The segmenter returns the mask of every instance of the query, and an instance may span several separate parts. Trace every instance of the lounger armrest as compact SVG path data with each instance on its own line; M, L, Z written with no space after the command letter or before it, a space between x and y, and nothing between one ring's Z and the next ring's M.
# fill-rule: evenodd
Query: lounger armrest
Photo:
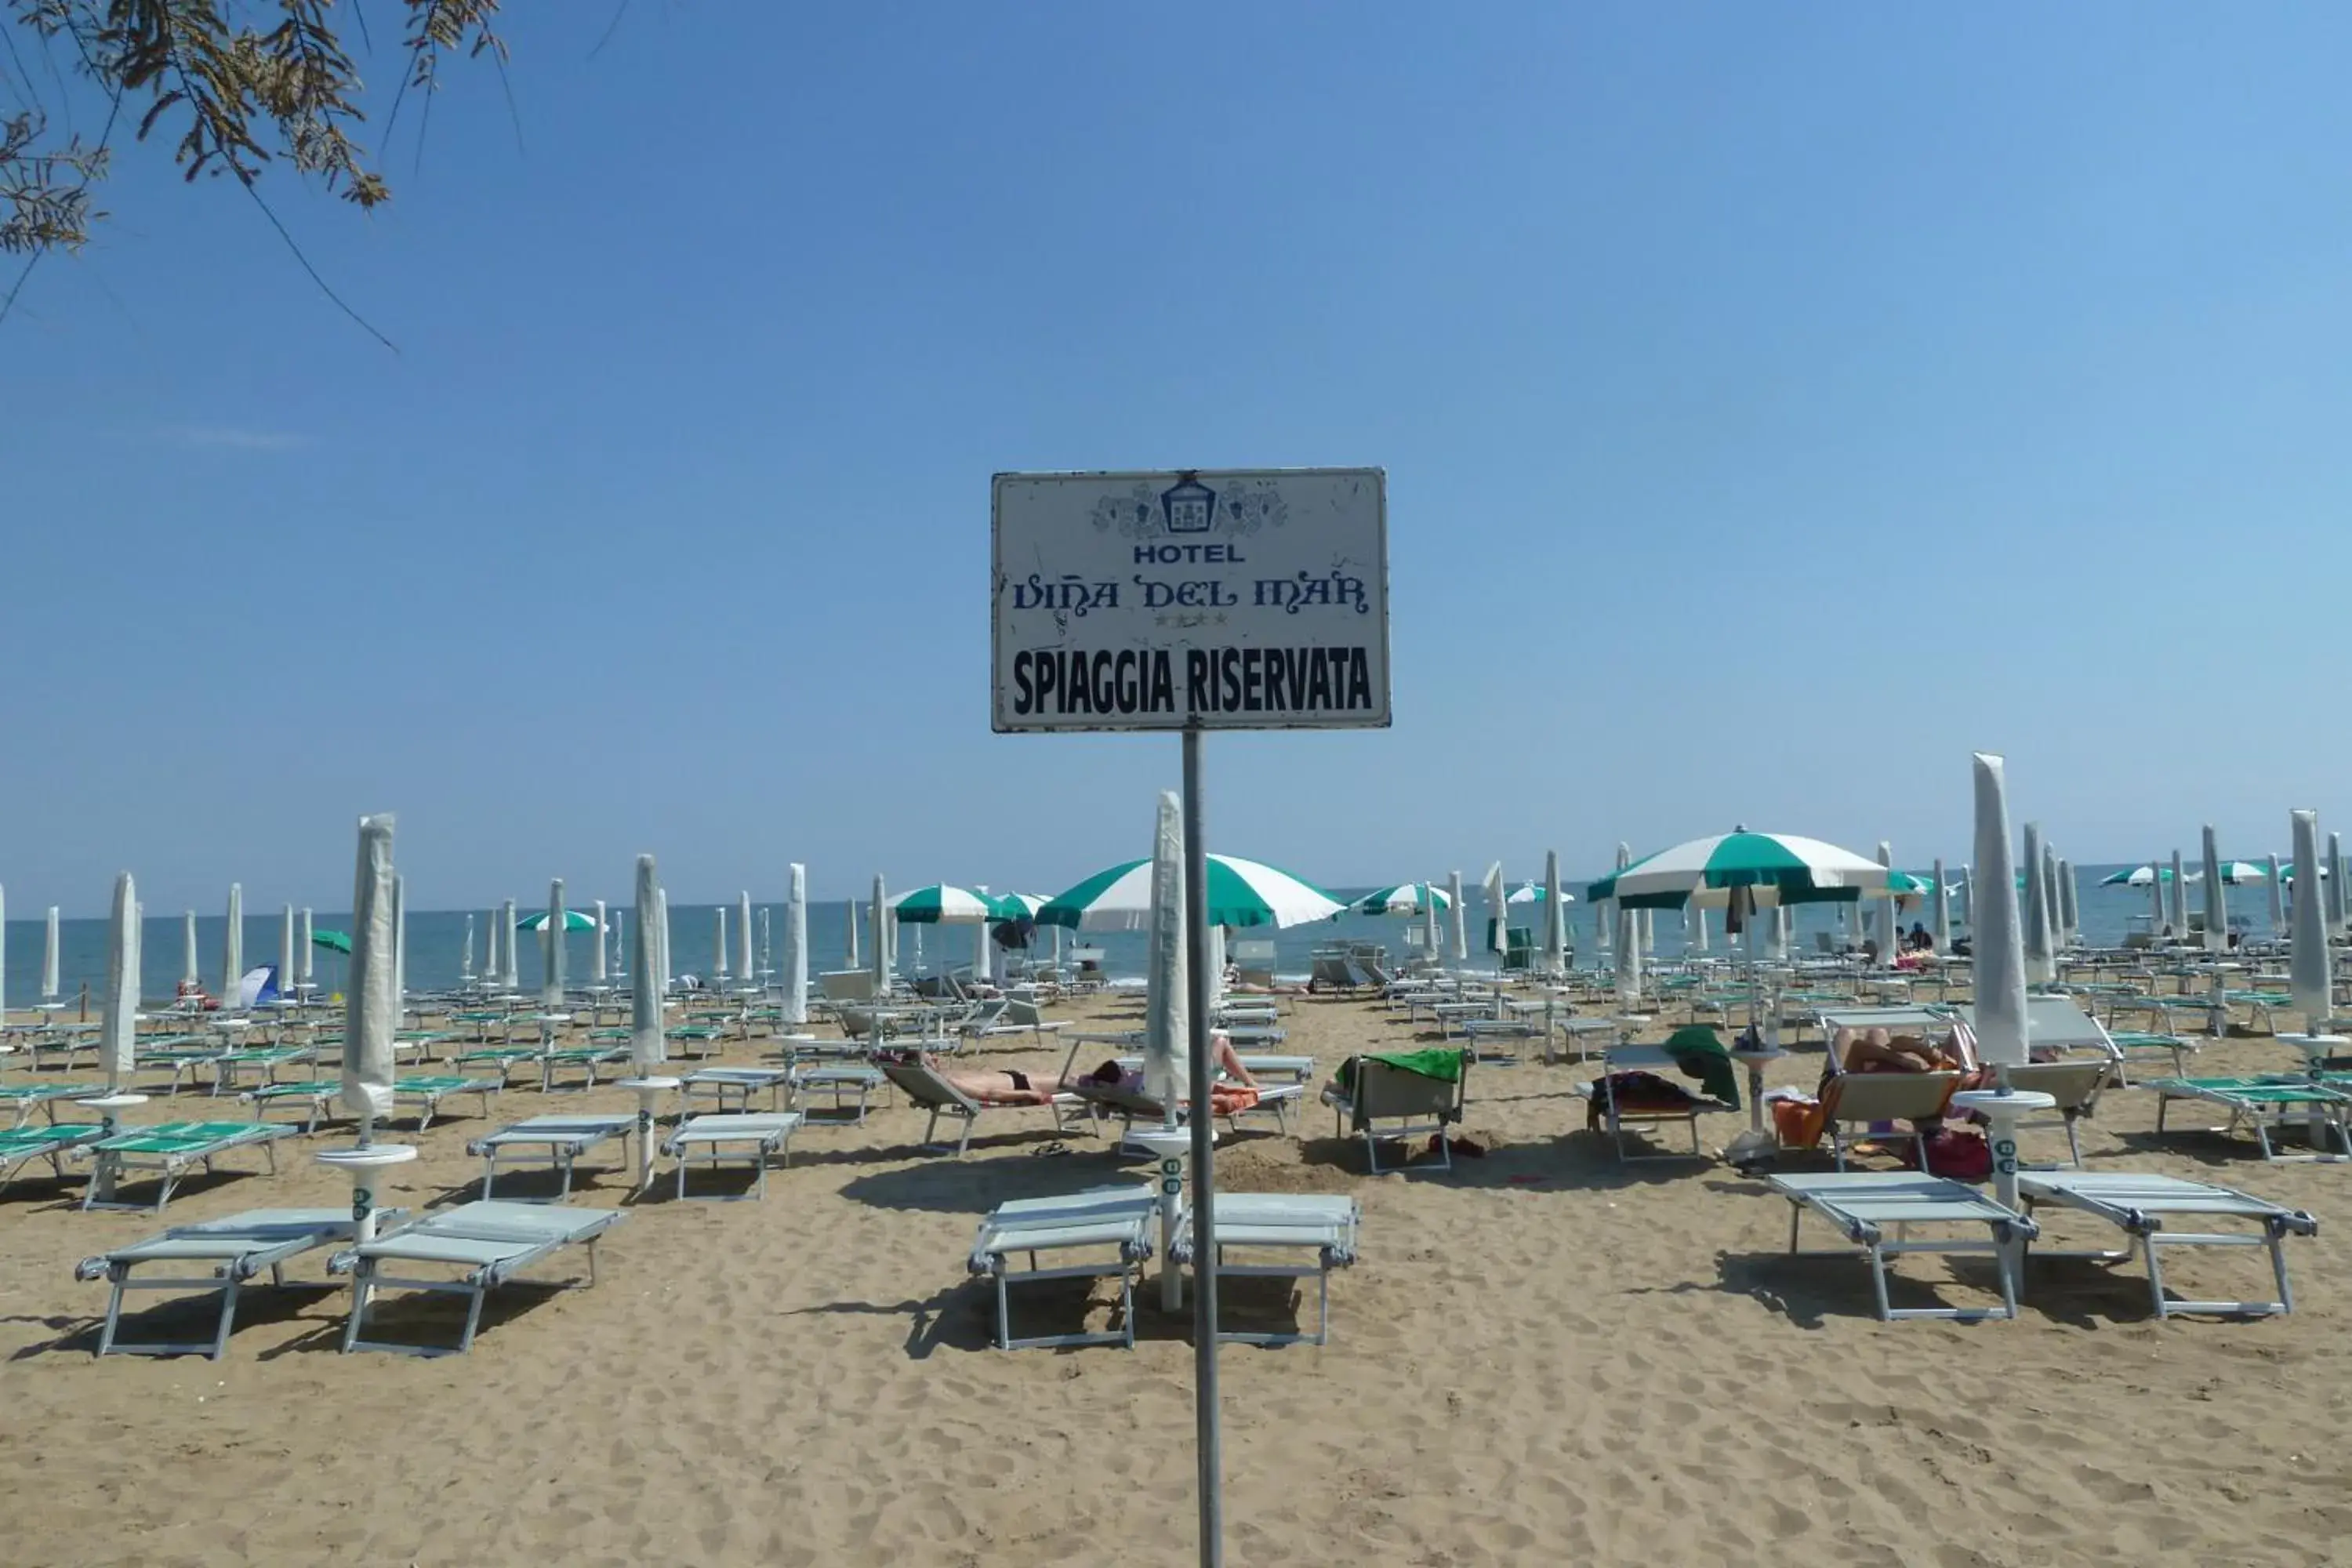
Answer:
M97 1281L109 1278L112 1266L110 1259L100 1255L83 1258L75 1266L74 1276L77 1280L86 1282Z
M356 1247L341 1249L331 1255L326 1263L326 1271L331 1275L342 1276L353 1273L360 1259L360 1255Z

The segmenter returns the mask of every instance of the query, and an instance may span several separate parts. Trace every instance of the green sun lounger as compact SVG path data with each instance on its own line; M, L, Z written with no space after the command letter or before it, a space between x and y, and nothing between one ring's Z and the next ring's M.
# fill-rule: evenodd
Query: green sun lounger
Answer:
M193 1225L177 1226L140 1243L85 1259L76 1268L76 1278L89 1282L105 1279L112 1286L97 1354L204 1355L217 1361L225 1355L242 1288L266 1268L273 1287L285 1287L284 1265L296 1256L352 1237L354 1224L347 1208L259 1209ZM131 1290L208 1290L222 1298L215 1333L210 1342L125 1342L118 1337L124 1298ZM173 1266L173 1278L134 1278L142 1265ZM397 1223L405 1210L379 1210L379 1223ZM209 1273L190 1278L175 1271L186 1268L208 1268ZM335 1289L332 1281L318 1281L317 1288Z
M572 1088L593 1090L597 1082L596 1070L599 1066L627 1060L630 1054L625 1047L612 1045L596 1046L551 1048L536 1053L541 1070L541 1092L551 1092L558 1089L557 1075L565 1068L579 1068L584 1075L584 1081Z
M257 1122L173 1122L124 1130L113 1137L81 1145L74 1153L94 1159L97 1167L83 1197L82 1208L138 1209L150 1205L121 1202L113 1195L123 1179L135 1171L152 1171L162 1182L152 1208L160 1214L189 1168L201 1165L209 1172L216 1157L232 1150L257 1146L265 1152L270 1173L277 1173L275 1141L293 1133L291 1126Z
M329 1263L330 1272L352 1274L354 1289L342 1344L342 1352L373 1351L423 1356L463 1354L471 1349L487 1294L533 1264L568 1246L584 1243L588 1247L585 1286L595 1283L595 1242L625 1215L619 1210L563 1208L484 1200L427 1215L396 1229L380 1233L375 1241L339 1252ZM465 1296L468 1305L460 1338L453 1347L364 1339L366 1316L379 1291L404 1289ZM407 1264L446 1266L458 1270L456 1279L394 1276L385 1268Z
M68 1152L96 1142L105 1135L102 1128L95 1124L55 1123L37 1127L22 1126L0 1132L0 1192L4 1192L22 1166L35 1159L47 1159L60 1180L65 1175L63 1159Z
M14 1126L21 1127L28 1121L35 1109L45 1109L53 1123L59 1106L105 1093L103 1086L93 1084L41 1083L0 1086L0 1106L13 1106L15 1110Z
M504 1081L511 1082L512 1068L519 1063L535 1061L541 1054L537 1046L502 1045L479 1047L459 1053L453 1058L453 1065L462 1071L468 1068L484 1067L496 1068Z
M2230 1122L2221 1131L2231 1133L2242 1121L2252 1130L2265 1161L2278 1163L2352 1158L2352 1133L2347 1133L2346 1118L2352 1110L2352 1094L2297 1076L2220 1078L2170 1078L2153 1080L2145 1086L2158 1094L2156 1131L2161 1135L2166 1130L2167 1112L2175 1101L2189 1100L2216 1105L2230 1111ZM2284 1130L2297 1115L2315 1135L2313 1153L2283 1154L2273 1145L2272 1131Z

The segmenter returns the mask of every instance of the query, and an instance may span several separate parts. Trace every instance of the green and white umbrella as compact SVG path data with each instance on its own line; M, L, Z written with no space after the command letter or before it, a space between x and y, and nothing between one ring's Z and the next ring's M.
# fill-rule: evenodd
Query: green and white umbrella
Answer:
M1546 892L1542 884L1531 881L1521 884L1508 893L1506 902L1509 904L1539 904L1546 900ZM1575 895L1564 889L1560 897L1563 904L1576 902Z
M563 913L563 930L568 932L594 931L599 929L597 921L585 911L567 909ZM547 910L539 910L517 920L516 925L519 930L536 931L545 930L550 915Z
M1206 894L1209 924L1216 927L1294 926L1328 919L1347 908L1342 901L1288 872L1249 859L1213 854L1207 856ZM1139 930L1148 927L1150 906L1151 860L1143 859L1108 868L1058 895L1036 913L1037 923L1083 930Z
M2173 872L2171 867L2143 865L2114 872L2100 879L2099 886L2125 886L2143 888L2159 880L2168 884L2172 880Z
M898 921L908 923L980 923L1003 917L995 912L994 901L985 895L956 886L932 885L915 889L890 900L888 906Z
M992 921L1035 921L1039 912L1049 901L1046 896L1016 892L994 896L990 900Z
M2221 877L2224 884L2231 886L2260 884L2269 879L2269 872L2263 865L2239 860L2220 861Z
M1638 860L1587 887L1588 900L1614 900L1624 909L1679 909L1695 898L1707 908L1726 903L1733 889L1748 889L1758 907L1813 901L1852 901L1866 891L1885 889L1888 871L1875 861L1819 840L1790 835L1738 831L1692 840Z
M1433 906L1439 910L1451 909L1452 901L1447 890L1425 882L1397 885L1382 889L1358 901L1353 907L1359 912L1375 915L1415 915Z

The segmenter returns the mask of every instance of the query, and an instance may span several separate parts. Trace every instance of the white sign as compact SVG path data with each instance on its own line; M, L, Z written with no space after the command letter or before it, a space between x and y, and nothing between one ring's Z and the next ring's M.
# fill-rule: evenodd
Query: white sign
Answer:
M1386 727L1390 722L1384 471L1356 468L1142 473L997 474L993 480L993 730L1000 731Z

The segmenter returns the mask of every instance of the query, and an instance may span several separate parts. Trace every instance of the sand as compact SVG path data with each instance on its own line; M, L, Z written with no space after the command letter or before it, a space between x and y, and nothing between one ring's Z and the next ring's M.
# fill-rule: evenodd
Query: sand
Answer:
M2352 1412L2346 1373L2352 1285L2339 1218L2352 1166L2263 1165L2250 1145L2191 1134L2154 1141L2149 1095L2111 1093L2085 1142L2092 1165L2217 1177L2318 1214L2326 1229L2291 1248L2300 1310L2269 1321L2154 1321L2139 1271L2038 1264L2020 1321L1877 1324L1858 1262L1785 1257L1787 1206L1717 1161L1620 1165L1584 1125L1580 1067L1479 1067L1467 1130L1488 1155L1374 1179L1316 1107L1297 1141L1253 1130L1220 1156L1227 1188L1353 1193L1365 1210L1361 1262L1336 1278L1331 1345L1222 1351L1228 1562L1493 1563L2352 1562ZM225 1362L91 1357L105 1289L72 1279L78 1258L157 1228L150 1215L77 1212L78 1184L26 1181L0 1198L0 1560L17 1564L621 1563L1181 1564L1194 1561L1190 1342L1143 1294L1136 1347L1003 1352L989 1347L992 1298L963 1268L975 1221L994 1202L1134 1176L1093 1140L1058 1155L1045 1111L1009 1112L960 1161L914 1152L921 1119L899 1105L856 1127L807 1129L761 1203L644 1201L609 1235L593 1289L499 1291L469 1357L339 1356L343 1293L254 1293ZM305 1157L334 1135L287 1145L280 1175L204 1179L173 1201L167 1220L345 1199L345 1184ZM1300 999L1288 1045L1322 1061L1412 1040L1409 1026L1365 1003ZM385 1201L417 1205L461 1196L478 1172L463 1145L491 1124L465 1112L428 1131ZM2181 1255L2169 1270L2187 1290L2253 1294L2267 1285L2258 1252ZM1921 1258L1901 1266L1903 1300L1990 1300L1981 1269ZM1023 1302L1039 1326L1110 1321L1108 1287ZM2284 1047L2256 1039L2209 1047L2203 1068L2284 1067ZM1015 1041L986 1060L1051 1072L1062 1052ZM572 1201L622 1205L627 1181L608 1163ZM1232 1306L1288 1321L1279 1300L1235 1285ZM202 1305L143 1317L148 1331L210 1321ZM625 1093L557 1096L558 1109L629 1109ZM492 1111L508 1120L543 1109L537 1090L511 1090ZM384 1326L433 1333L454 1321L439 1307ZM1788 1082L1819 1072L1817 1046L1785 1063ZM1098 1024L1123 1015L1101 1002L1058 1015ZM1708 1118L1711 1148L1744 1122Z

